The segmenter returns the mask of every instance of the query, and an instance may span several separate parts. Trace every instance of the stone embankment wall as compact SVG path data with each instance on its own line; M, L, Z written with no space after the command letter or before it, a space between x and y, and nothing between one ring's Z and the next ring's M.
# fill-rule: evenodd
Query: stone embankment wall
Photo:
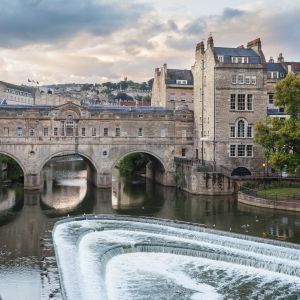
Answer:
M256 196L250 195L239 191L238 194L238 202L250 205L264 208L268 208L284 210L289 211L300 212L300 198L297 202L297 200L290 200L286 201L282 200L275 200L267 199Z
M222 173L212 172L206 172L197 170L197 167L186 165L177 165L176 169L175 178L176 186L181 189L188 192L193 194L216 195L230 195L234 193L234 182L229 178Z

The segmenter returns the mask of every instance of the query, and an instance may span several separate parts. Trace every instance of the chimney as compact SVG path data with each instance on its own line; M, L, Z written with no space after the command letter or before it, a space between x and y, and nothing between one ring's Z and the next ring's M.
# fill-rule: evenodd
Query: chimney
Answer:
M270 63L274 63L274 59L271 55L270 58L268 62Z
M202 40L201 42L197 44L196 48L196 52L199 51L200 51L201 54L204 54L204 50L205 52L204 47L204 43Z
M253 40L249 42L248 41L247 48L258 48L256 49L260 51L261 49L261 42L260 38L256 38L258 39Z
M241 45L236 48L240 49L244 49L245 48L244 45Z
M262 44L260 38L258 38L256 39L251 41L247 43L247 47L248 49L252 49L254 51L259 55L261 59L261 63L266 63L265 57L262 50Z
M201 54L202 56L205 52L204 46L204 42L203 41L199 43L196 46L195 57L195 61L197 61L201 59Z
M207 47L213 48L214 46L214 41L212 35L210 35L207 41Z
M284 58L282 53L279 53L278 60L279 63L283 63L284 62Z

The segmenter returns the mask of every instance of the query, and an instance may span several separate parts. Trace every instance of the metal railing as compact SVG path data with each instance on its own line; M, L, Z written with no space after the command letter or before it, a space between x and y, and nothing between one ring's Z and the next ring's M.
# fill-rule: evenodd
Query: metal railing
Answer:
M300 193L292 193L284 195L280 195L277 193L271 195L266 191L271 189L267 189L267 186L264 187L264 186L256 188L249 188L244 186L240 186L240 191L251 196L272 200L279 201L283 200L292 201L300 201Z

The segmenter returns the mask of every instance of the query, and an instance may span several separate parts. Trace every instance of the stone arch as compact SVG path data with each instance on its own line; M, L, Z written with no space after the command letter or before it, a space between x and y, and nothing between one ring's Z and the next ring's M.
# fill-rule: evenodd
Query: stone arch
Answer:
M150 151L142 149L138 150L138 149L136 150L131 150L124 152L120 155L119 155L117 159L115 159L112 165L112 167L115 167L119 161L120 161L128 155L135 153L143 153L153 157L158 161L160 162L161 166L163 166L164 172L168 171L167 165L163 160L163 159L156 154Z
M236 168L232 171L231 176L250 176L251 174L250 170L245 167L238 167Z
M80 156L88 161L93 167L97 172L97 168L98 169L96 164L94 160L88 155L84 153L79 151L69 150L67 150L63 151L55 152L46 157L40 164L38 172L41 172L44 167L52 158L62 156L76 155Z
M167 186L173 186L175 185L174 176L175 169L172 168L171 164L163 159L158 155L156 153L146 149L134 149L132 150L122 151L117 157L114 161L110 168L112 168L123 158L130 154L135 153L143 153L153 158L151 161L151 158L148 164L147 163L146 172L146 177L160 184ZM158 162L159 163L158 167L158 169L156 164Z
M19 165L22 170L24 175L27 173L26 169L23 163L14 155L8 152L4 151L1 150L0 153L1 154L5 155L11 158L15 161L16 161L18 165Z

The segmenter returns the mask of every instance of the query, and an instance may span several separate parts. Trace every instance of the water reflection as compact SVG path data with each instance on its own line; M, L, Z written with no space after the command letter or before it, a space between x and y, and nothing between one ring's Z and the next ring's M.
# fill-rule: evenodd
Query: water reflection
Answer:
M24 290L24 294L29 293L28 299L41 299L36 296L41 287L38 262L41 256L40 249L41 244L40 237L45 230L51 229L57 217L69 214L73 215L94 213L99 214L122 214L139 216L150 216L205 224L210 227L242 233L285 240L300 243L300 213L284 212L252 207L236 203L234 197L228 196L201 196L191 195L173 188L161 186L143 178L135 178L132 182L119 178L114 171L113 189L97 189L86 182L87 166L83 160L71 160L59 159L50 162L44 170L44 188L42 192L33 192L23 191L22 187L0 188L0 294L4 300L20 299L9 286L13 286L17 279Z
M44 185L41 197L42 205L44 209L47 208L54 211L58 214L64 214L75 210L85 198L87 193L87 171L83 160L74 160L75 163L70 162L70 160L65 160L61 158L51 160L49 164L45 167L43 171Z

